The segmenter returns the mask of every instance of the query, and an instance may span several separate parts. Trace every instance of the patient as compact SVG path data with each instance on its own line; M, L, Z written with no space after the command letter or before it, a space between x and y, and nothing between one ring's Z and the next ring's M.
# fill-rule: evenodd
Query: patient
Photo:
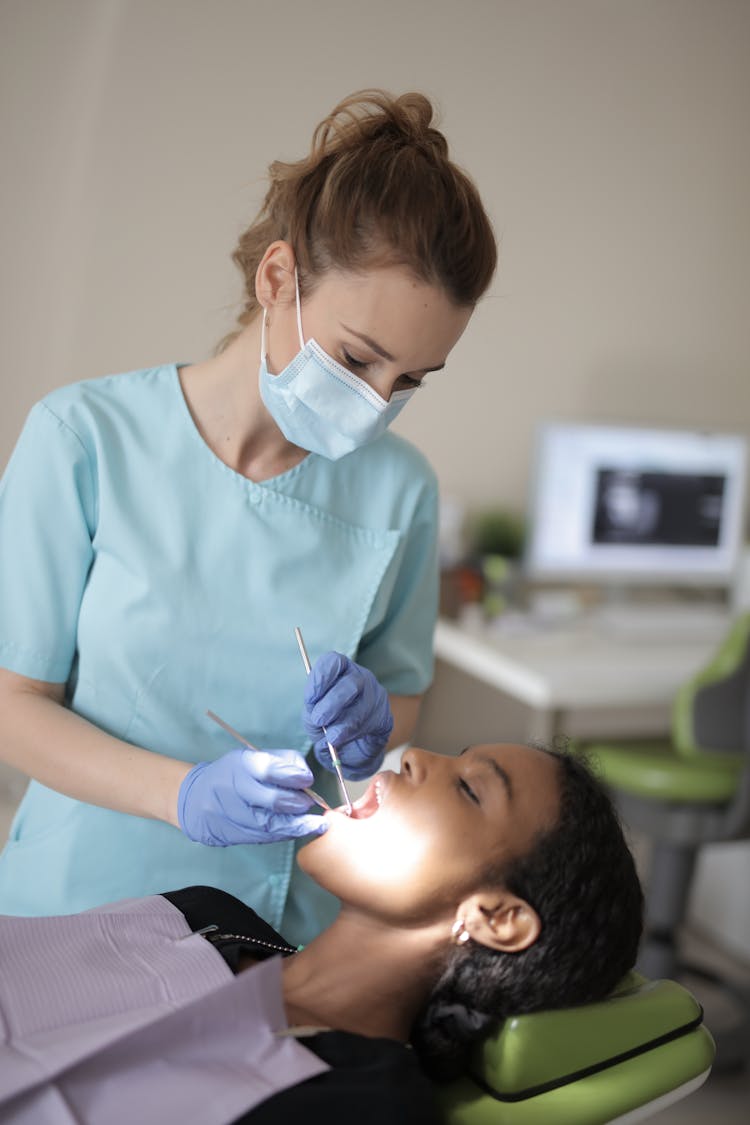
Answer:
M192 942L213 942L212 958L222 957L233 973L241 973L281 950L283 1006L290 1029L300 1029L301 1043L331 1068L272 1094L233 1120L254 1125L343 1120L350 1113L360 1122L431 1122L437 1120L430 1078L448 1080L461 1072L473 1043L490 1033L507 1014L574 1005L603 998L634 963L641 927L641 892L632 860L608 797L583 764L572 756L515 744L474 745L455 758L411 748L403 755L401 773L379 773L349 819L339 811L326 812L330 829L300 850L299 865L343 904L335 922L304 949L296 953L248 908L223 892L195 887L163 896L184 915L190 929L217 928ZM31 926L53 920L33 919Z

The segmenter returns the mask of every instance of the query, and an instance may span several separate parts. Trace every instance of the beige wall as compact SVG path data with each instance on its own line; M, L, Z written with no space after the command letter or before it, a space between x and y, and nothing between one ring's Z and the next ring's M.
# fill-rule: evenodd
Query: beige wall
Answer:
M200 358L229 327L240 287L229 257L236 235L258 204L268 161L301 154L316 123L344 93L368 85L421 89L437 98L455 157L475 175L502 241L499 277L448 365L396 424L431 456L445 490L471 505L524 502L533 424L542 416L750 430L750 4L742 0L308 0L4 0L0 6L0 152L3 192L0 214L2 364L0 368L0 466L5 462L29 406L48 389L67 381L159 362Z
M49 388L67 381L164 360L198 358L227 328L240 287L229 257L236 234L258 202L268 160L301 153L316 122L342 94L365 85L423 89L437 99L454 154L477 179L502 241L500 274L447 368L397 424L431 456L445 488L470 504L524 501L533 425L540 415L750 429L750 144L750 5L744 0L384 0L276 0L5 0L0 7L1 146L5 203L0 214L3 276L0 463L6 459L28 406Z

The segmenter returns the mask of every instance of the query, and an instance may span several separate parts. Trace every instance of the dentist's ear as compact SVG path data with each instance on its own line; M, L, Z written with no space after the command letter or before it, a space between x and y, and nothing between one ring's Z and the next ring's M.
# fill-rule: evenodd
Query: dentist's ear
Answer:
M287 304L295 302L295 276L296 258L291 244L282 240L275 240L266 250L256 270L255 283L256 298L261 306L267 310L279 303Z
M523 899L505 890L499 891L495 889L487 892L477 893L464 900L458 909L456 917L463 920L464 930L473 941L500 952L519 952L530 947L539 937L542 927L541 920L535 909Z

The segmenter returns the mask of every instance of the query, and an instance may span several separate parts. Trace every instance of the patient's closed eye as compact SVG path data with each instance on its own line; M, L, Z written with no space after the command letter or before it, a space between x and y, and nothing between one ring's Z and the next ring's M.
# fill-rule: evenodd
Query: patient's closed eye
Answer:
M481 804L476 793L463 778L458 778L458 788L472 801L477 804Z

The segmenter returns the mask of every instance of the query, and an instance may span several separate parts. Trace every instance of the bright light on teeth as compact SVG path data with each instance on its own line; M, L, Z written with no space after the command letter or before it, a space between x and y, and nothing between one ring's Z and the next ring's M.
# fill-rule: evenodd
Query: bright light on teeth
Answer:
M359 820L369 819L380 809L384 796L384 779L379 776L372 780L365 793L354 802L353 809L353 818Z

